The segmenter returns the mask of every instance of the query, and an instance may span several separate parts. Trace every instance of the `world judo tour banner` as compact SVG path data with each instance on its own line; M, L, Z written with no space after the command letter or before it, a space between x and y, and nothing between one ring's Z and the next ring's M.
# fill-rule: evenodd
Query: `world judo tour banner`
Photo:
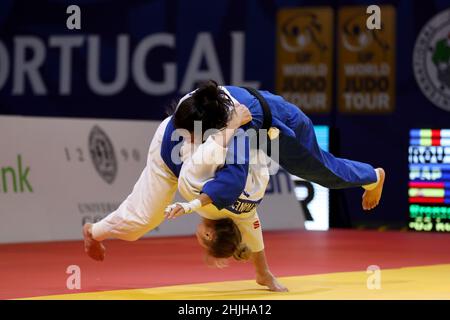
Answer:
M375 113L384 114L393 112L395 104L395 21L396 9L392 5L381 6L381 29L369 30L366 26L367 15L365 6L340 7L338 17L338 103L340 112L347 113Z
M276 84L277 92L290 102L301 107L304 112L311 113L328 113L331 109L333 84L332 80L333 42L333 12L331 7L303 7L299 8L289 8L278 11L277 20L277 65Z
M3 116L0 120L0 243L59 240L81 239L81 228L84 223L97 221L118 207L120 203L131 191L145 165L149 145L159 122L153 121L82 120L78 119L42 118ZM279 172L280 178L272 181L272 188L260 207L260 216L264 230L302 228L304 224L303 214L295 197L291 180L283 178L283 172ZM156 230L149 234L157 236L193 234L198 220L195 214L164 223Z

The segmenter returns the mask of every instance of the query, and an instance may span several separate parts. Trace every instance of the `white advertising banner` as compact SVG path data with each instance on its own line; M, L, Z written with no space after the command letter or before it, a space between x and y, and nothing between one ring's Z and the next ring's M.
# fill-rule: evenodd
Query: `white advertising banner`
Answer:
M129 193L145 165L149 144L160 122L152 121L73 119L2 116L0 120L0 243L65 240L81 239L81 228L84 223L97 221L114 210ZM272 177L267 194L260 207L259 212L264 230L304 228L304 215L295 196L293 183L285 171L280 171L277 176ZM148 235L160 236L193 234L199 219L195 214L164 223Z

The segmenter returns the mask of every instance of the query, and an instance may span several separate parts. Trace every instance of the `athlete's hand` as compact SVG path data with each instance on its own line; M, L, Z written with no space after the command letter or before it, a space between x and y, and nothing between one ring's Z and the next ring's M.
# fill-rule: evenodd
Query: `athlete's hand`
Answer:
M169 219L174 219L186 213L184 208L183 207L183 206L178 203L176 203L168 206L165 210L165 215L166 219L171 220Z
M177 217L185 214L189 214L195 211L200 208L204 205L208 204L207 202L209 198L210 199L207 195L205 196L201 196L189 202L178 202L174 204L172 204L166 207L165 211L165 215L167 219L173 219ZM202 202L202 198L205 202L203 205Z
M246 106L241 104L237 104L233 110L232 115L232 117L228 124L228 127L232 129L236 129L245 124L246 124L252 120L252 116L249 110Z

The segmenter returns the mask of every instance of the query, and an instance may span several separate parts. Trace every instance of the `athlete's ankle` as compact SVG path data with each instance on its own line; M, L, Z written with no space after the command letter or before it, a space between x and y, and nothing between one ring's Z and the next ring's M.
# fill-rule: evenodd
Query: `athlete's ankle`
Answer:
M380 168L375 168L377 169L374 169L377 179L375 182L367 185L362 186L362 188L368 191L374 190L378 185L380 181L381 177Z

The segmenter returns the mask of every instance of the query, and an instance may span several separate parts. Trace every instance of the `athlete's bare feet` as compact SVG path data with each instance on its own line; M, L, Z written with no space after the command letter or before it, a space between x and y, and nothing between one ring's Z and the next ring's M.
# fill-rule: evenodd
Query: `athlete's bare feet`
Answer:
M279 283L275 277L274 277L270 272L263 275L257 275L256 280L256 281L259 285L266 286L268 287L270 291L279 292L287 292L289 291L286 287Z
M382 195L383 187L385 179L385 172L382 168L378 168L375 170L378 170L379 174L379 182L373 190L366 190L363 195L362 200L362 206L364 210L370 210L376 207L379 203L380 199Z
M84 241L85 251L88 255L88 256L97 261L103 261L105 256L105 249L104 245L100 242L95 240L92 236L92 224L88 223L83 226L83 231Z

